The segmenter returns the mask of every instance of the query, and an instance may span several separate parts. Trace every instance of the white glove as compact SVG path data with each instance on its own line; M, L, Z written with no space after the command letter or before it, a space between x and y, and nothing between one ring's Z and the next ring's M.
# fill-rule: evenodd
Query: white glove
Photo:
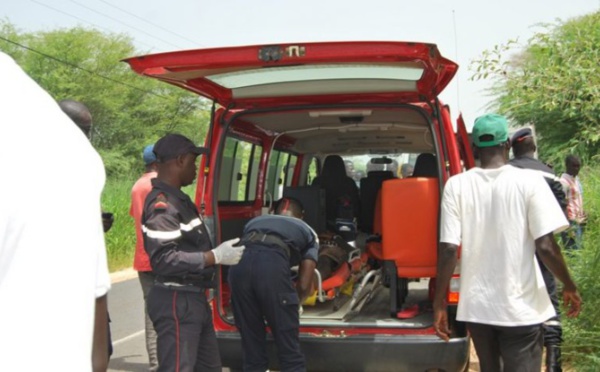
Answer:
M301 305L299 305L299 315L302 316L303 312L303 306Z
M241 246L234 247L240 240L239 238L235 238L222 243L217 247L212 250L215 258L215 264L229 265L233 265L237 264L240 260L242 256L245 246L241 245Z

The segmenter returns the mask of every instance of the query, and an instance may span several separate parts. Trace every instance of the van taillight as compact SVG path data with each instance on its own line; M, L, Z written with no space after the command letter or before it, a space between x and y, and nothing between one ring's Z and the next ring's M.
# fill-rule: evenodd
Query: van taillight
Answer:
M454 275L451 280L450 282L449 289L447 296L447 300L448 304L452 304L455 305L458 303L459 299L460 280L460 276L458 275Z

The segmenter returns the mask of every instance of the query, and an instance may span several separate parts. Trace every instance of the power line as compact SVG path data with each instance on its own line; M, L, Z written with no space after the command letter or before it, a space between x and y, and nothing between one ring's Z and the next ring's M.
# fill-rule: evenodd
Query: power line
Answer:
M113 33L113 31L107 28L88 21L79 17L63 11L41 2L34 0L30 0L30 1L62 14L76 19L80 21L91 25L98 28L106 31L110 33ZM151 50L155 49L155 47L147 43L138 40L137 42L141 44L145 45L151 48Z
M147 20L135 14L117 6L107 1L103 0L97 0L109 6L129 15L137 19L154 26L160 29L187 41L199 46L204 46L195 41L183 35L179 34Z
M103 13L92 8L79 2L74 0L69 1L91 11L95 13L103 16L121 24L144 34L151 37L161 41L164 43L169 44L179 49L185 49L182 47L177 45L146 32L146 31L130 25L111 16Z
M98 73L79 66L75 64L37 50L14 41L1 36L0 35L0 40L4 40L4 41L40 55L44 57L85 72L99 77L117 84L119 84L141 92L159 97L165 99L170 99L169 97L149 91L143 89L138 87L112 78Z

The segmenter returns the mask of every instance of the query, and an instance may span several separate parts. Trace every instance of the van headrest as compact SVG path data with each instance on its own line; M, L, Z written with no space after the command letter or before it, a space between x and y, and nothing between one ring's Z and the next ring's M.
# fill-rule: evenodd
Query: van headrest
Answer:
M414 168L413 172L412 177L438 177L437 166L437 160L434 154L428 153L421 153L417 158Z

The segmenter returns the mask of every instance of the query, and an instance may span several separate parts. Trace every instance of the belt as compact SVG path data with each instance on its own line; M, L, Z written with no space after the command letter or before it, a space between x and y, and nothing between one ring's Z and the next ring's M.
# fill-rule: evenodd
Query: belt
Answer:
M190 278L186 278L170 276L157 276L155 280L156 283L171 287L188 287L207 288L211 288L215 287L214 278L214 272L210 273L211 274L195 275Z
M266 234L261 232L255 231L251 231L245 235L242 239L242 244L253 242L254 243L263 243L271 246L275 246L281 249L285 252L289 260L290 256L290 248L281 238L276 235L270 234Z

